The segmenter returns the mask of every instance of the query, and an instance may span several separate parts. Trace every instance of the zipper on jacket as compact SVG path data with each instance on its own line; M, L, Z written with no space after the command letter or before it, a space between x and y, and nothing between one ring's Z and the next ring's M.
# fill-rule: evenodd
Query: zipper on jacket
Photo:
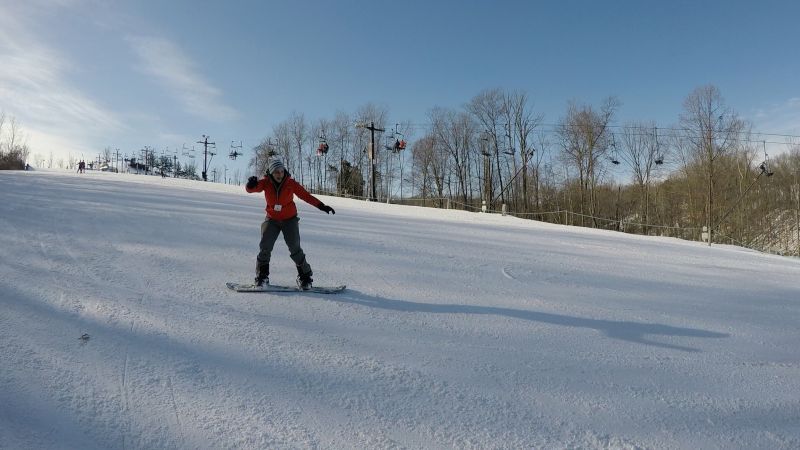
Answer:
M277 184L275 180L273 179L271 175L270 174L269 178L272 185L275 190L276 194L276 205L279 200L281 190L287 179L286 175L281 182Z

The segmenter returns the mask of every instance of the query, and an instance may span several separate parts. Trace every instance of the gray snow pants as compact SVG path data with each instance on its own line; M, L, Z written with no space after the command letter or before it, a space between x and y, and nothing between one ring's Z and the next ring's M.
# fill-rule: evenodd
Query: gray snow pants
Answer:
M279 234L282 232L285 241L290 251L290 256L297 267L298 274L311 274L311 268L300 245L299 224L299 217L296 216L290 219L282 221L266 218L261 227L260 251L257 257L256 274L261 275L268 276L269 272L269 265L273 248Z

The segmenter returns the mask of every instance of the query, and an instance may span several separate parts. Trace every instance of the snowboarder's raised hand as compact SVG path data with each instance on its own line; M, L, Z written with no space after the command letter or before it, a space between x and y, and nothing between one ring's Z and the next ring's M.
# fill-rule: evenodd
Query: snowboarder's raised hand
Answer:
M333 213L335 216L335 211L332 207L328 206L321 202L319 206L317 206L320 210L325 212L328 214Z
M246 187L251 189L255 188L258 183L258 180L256 176L253 176L249 177Z

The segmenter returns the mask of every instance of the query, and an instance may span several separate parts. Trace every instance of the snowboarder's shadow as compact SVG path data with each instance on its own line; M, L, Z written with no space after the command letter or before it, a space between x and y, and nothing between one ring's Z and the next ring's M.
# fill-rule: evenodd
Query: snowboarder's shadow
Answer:
M584 318L512 308L468 305L423 303L403 300L397 300L369 295L349 289L348 294L335 296L331 300L387 310L403 312L415 312L441 314L459 314L504 316L516 319L562 326L593 329L601 332L608 337L641 344L689 352L700 352L695 348L659 342L648 338L650 336L686 337L693 338L728 338L729 334L698 329L678 327L659 324Z

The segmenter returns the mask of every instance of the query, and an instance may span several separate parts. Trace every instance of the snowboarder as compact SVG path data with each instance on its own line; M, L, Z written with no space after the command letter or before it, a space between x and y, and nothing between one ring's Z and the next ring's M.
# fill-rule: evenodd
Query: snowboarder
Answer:
M78 173L84 173L85 171L86 164L82 159L78 164Z
M313 206L329 214L335 214L334 209L328 206L312 195L299 183L292 178L279 158L274 158L270 160L266 175L260 180L254 176L250 177L245 187L248 193L263 192L267 203L266 211L267 215L261 226L260 252L257 257L255 286L263 286L269 283L269 266L272 250L278 235L282 233L298 272L297 283L299 288L307 290L312 287L312 270L300 245L299 222L296 206L294 202L294 195Z

